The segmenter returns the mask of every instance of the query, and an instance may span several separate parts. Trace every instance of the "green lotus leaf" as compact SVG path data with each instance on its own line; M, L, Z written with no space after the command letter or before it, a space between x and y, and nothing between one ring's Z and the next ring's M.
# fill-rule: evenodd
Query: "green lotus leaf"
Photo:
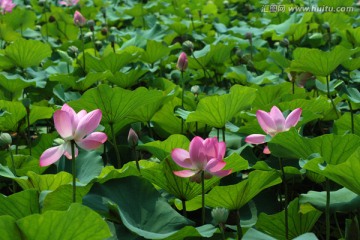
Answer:
M169 56L170 52L171 49L166 45L164 43L152 40L148 40L146 46L146 51L141 55L140 59L148 63L153 64L157 61L167 56Z
M51 57L52 51L49 45L36 40L32 40L18 39L10 45L5 49L5 53L15 65L22 68L26 68L39 65L41 61L48 57Z
M145 103L154 101L156 98L156 96L151 96L148 90L142 87L132 91L116 87L112 88L107 85L99 85L98 87L91 89L87 91L82 95L80 99L71 102L68 104L77 110L85 109L89 111L96 109L100 109L102 112L102 123L105 124L106 130L105 128L106 133L109 133L112 125L115 133L128 124L134 121L127 117L136 109L140 107Z
M109 228L105 221L96 213L87 207L75 203L71 205L67 211L54 211L56 210L47 211L42 214L34 214L23 218L17 221L17 224L23 235L30 240L44 240L48 239L59 240L81 240L86 239L101 240L111 236Z
M305 214L299 213L299 199L297 198L290 202L288 207L289 221L289 239L293 239L306 233L310 232L322 213L315 209ZM281 240L285 239L285 214L283 209L283 211L272 215L268 215L264 213L261 213L255 227L262 232L266 233L275 238Z
M216 186L206 195L205 200L206 205L212 207L224 207L230 210L235 210L239 209L250 201L254 197L263 190L267 188L281 183L281 178L277 171L263 171L255 170L249 174L248 178L234 185L222 186Z
M0 215L8 215L16 219L20 219L29 215L35 214L40 212L38 191L31 189L15 193L9 196L5 196L0 193Z
M279 157L301 159L299 158L306 159L311 155L315 153L320 154L328 164L338 164L346 161L354 152L360 144L360 137L356 135L350 134L341 136L332 134L328 134L313 138L301 137L296 130L293 128L289 130L289 131L277 134L268 144L272 154Z
M24 8L15 8L12 12L11 14L6 14L2 17L2 21L9 25L12 29L16 30L21 29L21 31L23 31L27 28L34 28L37 17L34 11L30 11Z
M360 182L356 180L359 179L355 176L357 176L360 170L360 164L359 160L360 154L360 148L354 146L355 150L351 151L351 155L346 154L346 161L344 161L339 164L333 163L328 161L326 157L318 157L311 160L307 162L304 166L305 169L318 173L339 184L357 194L360 195Z
M340 135L351 133L351 114L349 113L344 113L339 119L334 122L334 130L333 130L335 134ZM360 115L354 115L354 134L360 136Z
M89 54L86 54L86 67L88 71L93 70L91 71L102 72L109 70L112 74L114 74L127 64L130 63L135 60L139 56L124 51L119 54L114 53L110 53L100 58L100 59Z
M256 96L256 89L242 86L236 85L230 89L230 93L219 96L212 96L201 99L197 107L196 111L190 114L185 122L196 122L196 121L204 123L214 127L220 128L224 127L226 123L230 121L234 116L242 110L244 110L249 107L250 107Z
M113 77L109 78L108 80L113 83L122 88L128 88L136 84L139 80L147 71L147 70L139 68L135 68L137 69L131 69L127 72L126 73L122 72L116 72Z
M360 196L357 194L345 188L340 189L335 191L330 191L330 212L350 212L360 207ZM299 198L299 203L302 204L309 203L321 211L325 211L326 207L326 196L327 194L325 190L320 192L316 191L310 191L305 194L301 194Z
M15 179L24 189L33 188L39 191L39 192L47 190L51 190L51 191L55 190L60 186L72 183L72 175L66 172L62 172L55 174L49 174L39 175L33 172L28 172L28 177L27 182L28 186L24 185L23 179L18 179L20 178Z
M325 77L330 75L338 66L350 58L353 53L353 51L345 48L341 46L337 46L329 52L325 52L318 49L300 48L296 48L293 54L295 59L292 61L290 69L293 71L306 72L310 72L317 76L321 76Z
M16 224L16 219L8 215L3 215L5 216L0 216L0 234L3 239L21 240L23 236L22 235Z
M6 113L0 117L0 130L5 131L16 131L20 120L22 120L26 115L26 110L23 104L19 102L12 102L8 101L0 100L0 110Z
M22 90L26 88L31 86L35 86L37 84L34 82L30 82L26 81L19 76L18 78L8 78L2 74L0 76L0 84L3 88L12 93L14 93Z
M113 211L117 210L117 218L130 230L140 236L150 239L163 239L174 234L184 227L194 224L193 223L175 211L150 183L144 179L132 176L124 178L110 180L103 184L95 183L88 195L84 197L84 203L97 211L106 213L106 209ZM101 206L105 204L108 206Z

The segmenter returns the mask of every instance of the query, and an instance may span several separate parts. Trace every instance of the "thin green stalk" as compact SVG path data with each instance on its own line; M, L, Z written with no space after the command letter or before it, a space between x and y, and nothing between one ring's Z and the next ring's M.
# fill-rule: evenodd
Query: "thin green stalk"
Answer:
M186 200L185 199L181 199L182 203L182 212L184 217L187 217L186 202Z
M222 237L223 240L226 240L225 233L225 227L223 223L220 223L219 226Z
M9 143L8 148L10 155L12 163L12 171L15 176L17 176L16 171L15 163L13 155L11 148L11 146ZM15 180L12 180L12 192L15 193L16 191L16 184Z
M202 195L202 225L206 224L205 223L205 185L204 176L205 172L203 170L201 173L201 179Z
M325 181L326 187L326 206L325 210L326 218L326 240L330 240L330 182L328 178L327 177Z
M118 149L116 138L113 126L113 123L109 123L110 127L111 135L112 135L113 145L115 151L118 167L119 168L121 168L122 164L119 150Z
M97 55L97 53L95 41L95 34L93 30L92 32L92 36L94 48L94 52L95 58Z
M222 134L223 142L225 142L226 141L225 136L225 127L223 127L222 130Z
M82 29L82 27L80 27L80 33L82 41L83 53L83 69L85 73L85 45L84 41L85 41Z
M140 171L139 159L138 156L137 151L135 147L132 147L133 156L135 157L136 165L137 168L140 173Z
M330 94L329 80L329 76L326 77L327 87L327 96L330 100L333 106L334 110L335 111L338 118L340 117L335 105L335 104Z
M219 141L220 135L220 129L218 128L216 128L217 132L217 138Z
M30 112L27 106L27 117L26 115L27 123L27 135L28 143L30 157L32 154L32 145L31 140L30 125Z
M354 115L352 106L350 101L348 101L350 111L351 117L351 133L353 134L355 133L354 122Z
M340 239L344 239L344 236L340 227L336 214L336 212L334 212L334 217L335 223L338 229L339 233L341 237Z
M288 191L286 182L285 173L283 165L282 160L283 159L279 158L279 163L281 170L282 176L282 180L284 187L284 205L285 223L285 238L288 239L289 239L288 234L289 236L288 218Z
M238 208L236 211L236 218L237 232L237 236L238 234L237 239L240 240L241 240L243 236L242 232L242 228L240 222L241 221L240 218L240 211Z
M72 168L73 182L72 180L73 186L73 196L72 194L73 203L77 202L76 201L76 166L75 149L75 142L73 139L71 142L71 146L72 160L71 158L72 164Z
M211 77L209 73L208 73L206 69L201 63L195 56L193 52L192 51L192 56L199 65L200 65L204 72L204 74L205 78L207 74L209 78Z
M184 71L181 71L181 79L182 77L181 81L182 89L181 104L183 111L184 109L184 100L185 90L185 86ZM185 133L184 132L184 120L185 119L181 118L181 134Z

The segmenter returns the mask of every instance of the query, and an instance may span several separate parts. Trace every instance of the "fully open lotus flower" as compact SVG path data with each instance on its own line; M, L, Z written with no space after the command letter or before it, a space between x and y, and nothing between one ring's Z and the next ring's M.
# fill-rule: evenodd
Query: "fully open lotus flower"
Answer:
M179 70L183 72L187 69L188 63L188 61L187 56L185 52L182 52L179 57L177 63L177 65L176 65Z
M83 16L79 11L75 11L73 21L74 19L74 24L79 27L83 27L86 23L86 20L84 16L83 18Z
M63 0L65 1L60 1L59 4L61 5L68 6L72 6L76 5L79 1L80 0Z
M180 177L192 177L192 180L199 182L201 172L204 171L204 175L206 179L210 178L214 175L219 177L223 177L229 175L232 170L222 170L226 164L223 160L225 154L226 148L226 144L223 142L218 142L217 138L211 138L203 139L197 136L198 137L194 137L190 143L189 152L183 149L179 148L174 149L171 154L174 161L180 166L189 169L189 170L174 171L174 174Z
M54 123L57 131L63 139L62 143L58 146L47 149L40 157L40 166L47 166L57 161L64 154L68 159L72 159L71 145L71 141L76 142L75 151L75 157L77 156L78 150L76 146L88 150L96 149L107 140L106 134L101 132L93 132L98 126L102 117L102 112L98 109L87 113L84 109L77 113L65 103L62 108L54 113Z
M0 9L2 14L5 14L7 12L11 12L12 10L12 9L17 5L13 3L12 0L0 0Z
M266 133L272 137L276 135L277 133L287 131L292 127L296 126L300 118L302 111L301 107L294 110L288 115L286 120L281 111L274 105L269 113L261 110L257 110L256 116L261 127L264 131ZM252 134L246 137L245 142L253 144L260 144L265 143L266 135L260 134ZM270 150L266 146L263 153L270 154Z

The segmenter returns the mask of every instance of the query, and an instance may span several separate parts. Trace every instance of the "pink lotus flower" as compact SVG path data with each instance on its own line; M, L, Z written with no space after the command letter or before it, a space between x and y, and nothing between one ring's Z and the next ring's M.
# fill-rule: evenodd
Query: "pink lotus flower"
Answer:
M217 138L208 138L204 140L200 137L196 136L190 143L189 152L183 149L177 148L172 151L171 155L174 161L180 166L186 168L191 169L189 170L174 171L174 174L180 177L192 177L192 180L199 182L201 172L204 171L206 179L210 178L214 175L219 177L223 177L229 175L233 170L222 170L226 164L223 160L225 154L226 148L226 144L223 142L218 142Z
M301 107L294 110L288 115L286 120L281 111L274 105L269 113L261 110L257 110L256 116L261 127L268 135L272 137L276 135L277 133L287 131L292 127L296 126L300 118L302 111ZM252 134L246 137L245 142L253 144L261 144L265 143L266 135L260 134ZM267 146L266 146L263 152L266 154L270 154L270 151Z
M93 132L98 126L102 117L102 112L98 109L87 113L84 109L77 113L65 103L62 108L54 113L54 121L55 127L63 140L61 145L47 149L40 157L40 166L47 166L57 161L64 154L68 159L72 159L71 145L71 141L75 141L76 144L75 149L75 157L78 153L78 150L76 146L88 150L96 149L107 140L106 134L101 132Z
M75 11L73 21L74 19L74 24L79 27L83 27L86 23L86 20L84 16L83 18L83 16L79 11Z
M186 53L182 52L179 57L177 63L177 65L176 65L179 70L182 71L182 72L186 70L188 65L188 61Z
M7 12L12 12L12 9L17 5L13 3L12 0L0 0L0 9L2 14L5 14Z
M68 6L72 6L76 5L79 1L80 0L63 0L65 1L60 1L59 4L62 5Z

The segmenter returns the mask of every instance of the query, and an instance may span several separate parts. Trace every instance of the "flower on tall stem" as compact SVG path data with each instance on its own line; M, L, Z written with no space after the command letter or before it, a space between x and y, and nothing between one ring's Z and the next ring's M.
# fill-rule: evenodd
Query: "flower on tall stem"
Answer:
M266 142L266 136L274 137L277 133L288 131L291 127L295 127L300 119L301 114L303 109L299 108L294 110L285 118L282 112L274 105L269 113L262 110L257 110L256 116L260 126L267 135L261 134L252 134L246 137L245 142L253 144L262 144ZM270 154L270 149L266 146L263 152L266 154Z
M187 69L188 63L188 61L187 56L185 52L182 52L179 56L177 63L177 65L176 65L178 69L182 72L183 72Z
M72 159L71 142L73 141L76 145L74 155L77 156L79 147L86 150L92 150L97 148L107 140L106 134L101 132L92 132L99 126L102 116L102 112L98 109L87 113L84 109L77 113L68 105L64 104L61 109L56 111L54 114L54 123L57 131L63 139L62 144L48 149L40 156L40 166L47 166L59 160L61 156L65 155L68 159Z
M72 6L76 5L79 1L80 0L62 0L64 1L59 1L60 6L61 5L68 6Z
M56 111L54 114L54 124L57 131L62 138L59 146L52 147L44 151L40 158L40 166L47 166L59 160L60 157L64 155L68 158L72 160L73 190L73 197L72 195L73 202L76 202L76 165L75 161L78 154L78 147L88 150L96 149L107 140L107 134L100 132L92 132L99 126L102 116L102 112L98 109L87 113L84 109L77 113L68 105L64 104L61 109Z
M212 177L213 176L223 177L229 175L233 170L223 170L226 164L223 160L225 154L226 148L225 142L218 142L217 138L208 138L204 140L200 137L196 136L192 140L189 147L189 151L179 148L174 149L171 154L172 157L176 164L184 168L189 168L186 170L174 171L174 174L180 177L186 178L189 177L192 181L201 182L202 190L202 224L206 223L205 222L205 187L204 180Z
M79 27L81 28L81 27L85 26L86 22L87 22L85 18L79 11L75 11L73 19L74 20L74 24Z
M12 0L0 0L0 8L1 14L5 14L7 12L12 12L12 9L17 5L13 3Z

